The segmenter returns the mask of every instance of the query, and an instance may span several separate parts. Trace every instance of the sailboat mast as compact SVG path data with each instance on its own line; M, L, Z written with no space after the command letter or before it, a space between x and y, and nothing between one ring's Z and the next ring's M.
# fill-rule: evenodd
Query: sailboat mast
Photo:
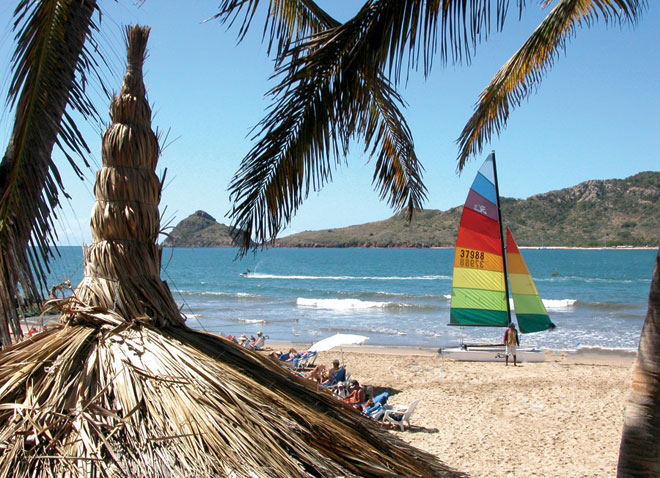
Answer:
M497 203L497 207L499 222L500 242L501 244L503 265L504 271L505 293L507 316L508 320L507 325L512 322L511 315L509 297L508 272L506 257L506 252L503 232L499 190L495 157L495 152L494 149L491 153L493 166L494 182Z

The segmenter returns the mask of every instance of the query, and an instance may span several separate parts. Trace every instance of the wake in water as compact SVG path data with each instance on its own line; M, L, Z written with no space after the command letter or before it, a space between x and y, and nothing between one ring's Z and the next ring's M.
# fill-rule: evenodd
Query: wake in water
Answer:
M434 309L438 308L437 306L420 304L413 304L394 302L386 302L368 301L356 299L327 299L305 298L299 297L296 301L296 305L300 307L306 307L320 309L324 309L340 311L346 310L346 311L362 309L384 309L405 308L428 309Z
M438 280L451 280L451 276L437 275L409 276L323 276L301 275L284 275L257 273L251 273L245 278L254 279L269 279L292 280L321 280L344 281L360 280L361 281L367 280L380 281L410 281L421 280L425 281Z

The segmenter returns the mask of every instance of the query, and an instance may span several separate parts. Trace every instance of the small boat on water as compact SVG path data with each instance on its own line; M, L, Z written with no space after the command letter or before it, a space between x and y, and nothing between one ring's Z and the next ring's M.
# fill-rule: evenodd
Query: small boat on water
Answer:
M479 170L468 195L460 221L455 251L449 325L462 326L500 327L507 328L512 322L509 300L509 290L513 298L514 309L520 332L526 334L554 328L510 230L506 229L506 248L502 227L494 152L492 152ZM505 361L504 343L494 344L462 344L456 347L444 347L439 350L442 356L458 360L481 361ZM530 362L544 361L544 352L536 347L529 346L517 349L517 360Z

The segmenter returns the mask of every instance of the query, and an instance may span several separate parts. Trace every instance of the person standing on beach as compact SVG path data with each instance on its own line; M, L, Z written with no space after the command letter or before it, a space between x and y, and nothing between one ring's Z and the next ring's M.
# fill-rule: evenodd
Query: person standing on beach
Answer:
M516 366L517 364L516 350L519 343L519 336L514 324L512 322L506 331L504 335L505 353L505 366L508 366L509 356L512 355L513 357L513 365Z

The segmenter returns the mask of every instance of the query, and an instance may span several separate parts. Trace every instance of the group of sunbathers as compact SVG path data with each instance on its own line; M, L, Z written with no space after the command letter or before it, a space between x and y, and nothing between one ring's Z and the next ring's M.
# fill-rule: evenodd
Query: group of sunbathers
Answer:
M255 337L251 335L249 339L244 333L239 337L237 337L229 334L226 338L233 341L238 344L244 347L255 350L260 350L264 348L266 337L260 330Z
M340 361L336 358L332 363L332 367L328 369L325 365L320 364L315 366L312 370L305 372L299 372L301 376L318 383L322 387L333 391L334 395L348 404L358 409L363 415L379 421L385 413L385 406L388 399L388 393L384 392L374 397L367 397L364 389L357 380L346 381L346 368L340 365ZM300 352L291 347L287 352L275 351L269 354L270 358L290 364L295 368L304 360L313 357L317 353L308 351Z

